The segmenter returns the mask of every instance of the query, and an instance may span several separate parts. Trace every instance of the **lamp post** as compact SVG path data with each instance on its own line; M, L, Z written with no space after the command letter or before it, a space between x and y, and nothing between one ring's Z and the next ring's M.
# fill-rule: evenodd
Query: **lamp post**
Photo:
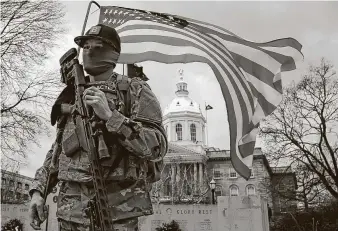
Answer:
M215 191L216 183L214 179L212 179L209 184L211 189L212 195L212 204L215 204Z

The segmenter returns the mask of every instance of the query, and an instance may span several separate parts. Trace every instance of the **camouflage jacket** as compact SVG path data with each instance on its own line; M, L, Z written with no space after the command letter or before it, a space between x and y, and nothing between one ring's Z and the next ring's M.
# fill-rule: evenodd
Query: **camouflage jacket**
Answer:
M106 94L108 101L114 101L114 104L123 104L127 110L113 110L113 115L105 124L107 132L105 139L109 151L110 157L100 161L105 176L108 193L109 203L112 209L113 219L118 220L133 217L152 214L152 208L149 195L149 183L158 180L160 173L162 160L167 150L167 141L162 128L162 115L159 103L148 85L142 80L138 78L127 78L114 74L111 84L116 86L118 94L117 100ZM37 170L30 194L35 190L43 193L46 187L51 188L55 186L57 182L61 181L60 193L58 199L58 205L57 216L62 219L79 223L89 223L88 219L83 212L87 205L88 199L94 196L90 166L90 162L87 155L80 150L70 153L64 152L70 148L64 145L74 144L74 140L70 137L74 136L75 126L71 116L67 116L62 138L62 149L56 164L57 170L51 174L50 185L46 186L54 144L48 153L42 167ZM127 94L122 94L118 86L121 81L128 85ZM139 136L133 136L136 129Z

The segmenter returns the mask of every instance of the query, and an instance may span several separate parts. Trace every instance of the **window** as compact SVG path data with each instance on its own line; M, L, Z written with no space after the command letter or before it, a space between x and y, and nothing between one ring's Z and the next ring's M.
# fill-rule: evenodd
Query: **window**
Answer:
M251 173L250 178L254 178L254 169L251 169Z
M217 197L218 196L222 196L222 186L218 186L220 185L216 186L215 191L215 196Z
M172 192L172 188L170 180L171 180L170 178L166 180L164 184L164 195L167 196L171 196Z
M230 168L229 171L229 178L237 178L237 172L232 168Z
M182 125L178 123L177 125L176 123L176 137L177 141L183 140L182 139Z
M196 140L196 125L195 124L191 124L190 127L191 140L195 142Z
M7 179L3 178L0 180L2 181L2 185L6 185L6 180Z
M17 182L17 187L18 189L22 189L22 183L21 182Z
M238 186L234 185L230 186L230 196L238 196Z
M246 192L248 196L255 195L255 187L252 185L248 185L246 188Z
M14 181L12 180L9 181L9 186L14 186Z
M221 177L221 170L219 169L214 169L213 172L213 178L216 179L220 179Z
M27 184L25 184L25 190L29 190L29 185Z
M28 194L24 194L23 198L25 201L29 200L29 195Z

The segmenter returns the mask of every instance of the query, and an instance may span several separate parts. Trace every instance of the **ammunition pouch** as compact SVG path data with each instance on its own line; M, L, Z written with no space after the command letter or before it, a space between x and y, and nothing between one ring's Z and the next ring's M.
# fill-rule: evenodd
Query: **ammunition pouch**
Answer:
M65 139L63 140L62 144L64 152L64 154L68 157L70 157L75 153L81 150L82 149L80 143L77 133L77 129L75 128L71 133L71 135Z

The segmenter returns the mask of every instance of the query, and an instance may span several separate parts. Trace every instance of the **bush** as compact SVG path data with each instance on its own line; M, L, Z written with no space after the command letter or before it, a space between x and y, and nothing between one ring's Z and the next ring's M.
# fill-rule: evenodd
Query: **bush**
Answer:
M169 222L171 223L165 223L161 225L163 226L156 228L156 231L182 231L179 227L178 223L177 222L173 220L174 221Z
M19 231L22 231L23 229L23 223L21 223L21 221L17 219L13 219L11 220L6 223L1 227L1 231L16 231L15 227L16 228L17 227Z
M338 211L338 201L333 201L330 205L322 206L313 209L309 212L302 211L294 213L292 213L293 217L288 213L286 213L281 216L275 217L274 221L271 227L271 231L307 231L311 230L326 231L338 231L338 221L337 217ZM317 225L317 229L315 228Z

